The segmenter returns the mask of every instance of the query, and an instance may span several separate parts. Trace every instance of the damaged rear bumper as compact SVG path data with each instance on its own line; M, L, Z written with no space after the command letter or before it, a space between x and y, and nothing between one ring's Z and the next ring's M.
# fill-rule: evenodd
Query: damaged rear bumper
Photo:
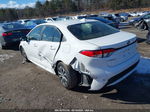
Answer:
M103 88L105 86L109 86L114 85L118 83L129 76L131 74L134 72L139 61L139 55L135 55L134 57L129 60L125 63L123 63L120 65L113 67L115 68L110 68L105 66L97 68L99 67L93 67L92 69L88 69L90 68L88 64L86 63L83 64L84 61L80 62L80 59L79 62L77 58L74 58L72 62L70 64L74 70L78 71L80 74L83 74L88 77L91 77L91 81L92 82L88 81L83 80L83 85L87 85L87 82L88 82L89 88L89 90L95 91L93 90L99 90ZM80 75L82 76L84 75ZM86 84L84 84L85 82Z
M130 75L135 71L137 64L138 66L139 61L136 62L136 63L129 67L129 68L118 74L106 81L107 80L100 80L102 79L98 80L93 80L90 90L98 90L104 87L104 86L108 87L106 86L111 86L116 84L120 82L126 78Z

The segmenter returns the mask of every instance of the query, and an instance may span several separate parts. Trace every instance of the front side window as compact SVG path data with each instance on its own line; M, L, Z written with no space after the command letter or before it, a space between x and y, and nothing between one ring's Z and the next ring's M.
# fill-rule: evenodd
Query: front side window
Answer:
M39 26L37 27L30 32L27 36L30 40L41 40L41 32L43 28L43 26Z
M110 26L98 21L94 21L96 22L89 22L77 24L68 26L68 30L77 38L80 40L85 40L98 38L109 35L119 32L120 31Z

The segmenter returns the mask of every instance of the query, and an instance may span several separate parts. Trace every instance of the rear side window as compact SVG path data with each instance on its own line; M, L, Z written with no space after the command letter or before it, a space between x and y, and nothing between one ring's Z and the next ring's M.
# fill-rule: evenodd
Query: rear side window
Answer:
M120 31L110 26L98 21L94 21L96 22L89 22L78 24L73 25L69 26L68 25L68 30L76 37L81 40L85 40L98 38L112 34L119 32Z
M43 31L42 36L42 40L47 41L56 42L60 42L61 38L61 35L60 31L56 28L52 26L46 26L44 30Z
M53 41L54 42L60 42L61 38L61 34L59 30L55 28L54 30Z

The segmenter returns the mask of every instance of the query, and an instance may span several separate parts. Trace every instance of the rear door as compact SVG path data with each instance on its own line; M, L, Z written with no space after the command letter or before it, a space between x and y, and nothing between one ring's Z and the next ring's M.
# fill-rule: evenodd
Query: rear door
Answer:
M42 33L42 40L40 42L38 51L38 55L42 65L46 68L50 68L52 66L54 58L60 46L61 36L62 34L61 33L56 27L47 25L44 29Z

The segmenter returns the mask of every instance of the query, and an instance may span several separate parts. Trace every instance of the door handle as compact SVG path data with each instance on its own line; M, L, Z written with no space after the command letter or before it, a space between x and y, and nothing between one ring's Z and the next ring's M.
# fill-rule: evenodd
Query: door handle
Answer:
M52 46L50 46L51 51L52 50L55 50L56 48Z
M34 44L34 47L37 47L37 44Z
M40 51L38 55L41 57L45 57L44 56Z

